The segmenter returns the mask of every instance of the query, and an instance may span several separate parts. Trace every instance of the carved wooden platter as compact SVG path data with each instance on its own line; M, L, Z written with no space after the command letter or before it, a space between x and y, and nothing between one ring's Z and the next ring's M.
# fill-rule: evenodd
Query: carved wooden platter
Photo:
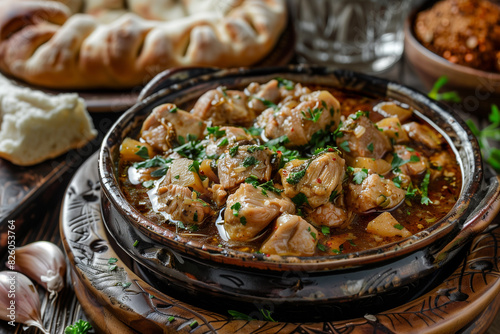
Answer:
M446 274L441 283L407 303L386 311L375 312L355 319L300 323L266 321L255 315L256 320L235 320L228 313L224 314L205 309L169 295L169 291L159 291L134 272L135 265L118 250L109 240L102 220L100 208L100 187L97 170L97 155L93 154L79 169L68 186L61 209L60 226L62 240L72 268L72 278L75 292L84 310L98 332L117 333L173 333L178 332L201 333L274 333L278 334L299 333L438 333L482 333L487 330L500 307L500 227L497 219L470 244L455 271Z

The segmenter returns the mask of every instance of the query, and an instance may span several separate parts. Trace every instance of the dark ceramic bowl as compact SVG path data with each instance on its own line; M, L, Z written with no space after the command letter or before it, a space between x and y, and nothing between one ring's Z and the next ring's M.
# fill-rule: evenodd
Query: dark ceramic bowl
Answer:
M363 74L318 67L292 66L279 68L218 70L206 68L172 71L161 74L150 83L141 94L141 99L116 122L104 140L99 157L99 174L103 189L102 212L106 227L119 246L138 264L137 268L160 288L175 289L208 300L238 301L242 305L272 305L291 314L331 313L334 306L337 318L373 307L380 309L381 297L391 296L400 302L417 294L428 286L438 275L439 270L449 263L465 243L490 223L499 208L499 183L496 177L485 177L477 141L464 123L452 110L407 87ZM155 106L168 102L181 105L199 97L203 92L221 85L231 88L241 88L254 81L265 82L278 76L307 84L316 84L366 93L373 96L392 98L412 106L418 116L437 129L451 145L460 162L463 178L463 187L457 203L445 217L434 225L400 242L351 254L314 257L284 257L235 251L201 244L159 227L146 219L125 200L117 181L117 166L120 144L125 137L137 135L143 121ZM136 239L140 242L137 248L132 246Z
M484 113L489 112L491 104L496 104L500 103L500 73L493 73L453 63L424 47L416 37L414 30L414 24L418 13L431 7L436 1L425 1L421 6L412 11L405 21L405 55L421 80L427 89L431 89L434 83L442 76L446 76L449 79L444 90L456 90L463 99L463 109L470 112L477 111L473 109L479 109Z

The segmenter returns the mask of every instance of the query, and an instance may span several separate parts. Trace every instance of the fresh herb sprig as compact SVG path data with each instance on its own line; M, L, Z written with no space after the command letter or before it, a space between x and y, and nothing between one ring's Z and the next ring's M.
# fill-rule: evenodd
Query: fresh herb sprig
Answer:
M496 141L500 141L500 111L496 104L491 106L491 111L488 118L491 123L487 126L481 130L479 130L475 123L470 119L466 121L467 124L473 133L477 138L480 146L483 157L497 172L500 172L500 149L496 148L491 145L490 140Z
M448 82L448 78L445 76L441 76L434 84L431 90L428 94L428 96L436 100L440 101L457 102L457 103L462 101L459 95L454 91L443 92L441 93L439 92L444 85Z
M89 322L80 319L73 324L66 327L64 333L67 334L87 334L87 333L92 327Z

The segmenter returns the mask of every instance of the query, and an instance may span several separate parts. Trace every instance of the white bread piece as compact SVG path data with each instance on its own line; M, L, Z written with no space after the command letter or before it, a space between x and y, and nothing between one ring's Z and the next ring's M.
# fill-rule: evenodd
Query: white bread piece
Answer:
M4 158L17 165L25 166L32 165L58 156L72 149L80 147L96 137L97 133L85 106L84 100L76 94L62 94L54 96L27 88L15 86L5 79L1 77L0 82L0 157Z

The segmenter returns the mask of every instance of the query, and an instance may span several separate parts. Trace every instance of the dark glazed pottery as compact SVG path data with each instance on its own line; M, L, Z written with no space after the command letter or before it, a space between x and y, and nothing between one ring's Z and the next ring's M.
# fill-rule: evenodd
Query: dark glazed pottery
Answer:
M449 271L453 258L462 247L489 224L500 208L498 179L490 175L485 178L478 143L465 124L452 110L405 86L366 75L320 67L291 66L278 68L221 70L202 68L165 72L154 79L141 94L141 100L124 114L115 124L105 139L99 155L99 175L103 190L102 212L105 225L113 239L137 264L137 271L159 288L180 291L186 296L202 297L208 301L222 300L230 304L236 300L241 306L273 305L276 309L285 310L289 315L306 316L316 315L339 318L369 312L370 308L390 306L390 300L395 303L411 299L430 286L443 270ZM448 141L455 151L462 167L463 187L459 200L448 215L431 227L407 239L381 247L351 254L304 258L272 256L239 252L200 244L157 226L143 217L124 199L116 179L120 142L126 137L137 133L143 120L155 106L168 102L180 105L193 100L206 91L221 85L231 88L242 87L254 81L265 82L276 77L281 77L308 84L316 84L358 91L375 96L393 98L414 107L417 115L436 128ZM137 239L138 247L132 246Z

